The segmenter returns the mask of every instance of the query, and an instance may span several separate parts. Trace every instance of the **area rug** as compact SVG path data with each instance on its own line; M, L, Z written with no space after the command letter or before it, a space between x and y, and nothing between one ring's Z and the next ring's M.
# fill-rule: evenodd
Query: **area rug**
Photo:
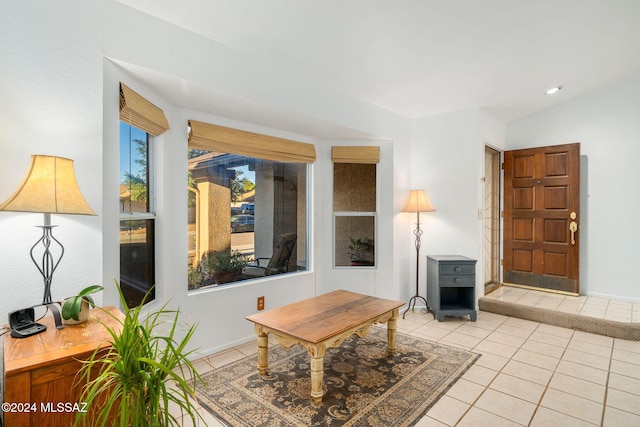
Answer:
M391 357L387 355L387 328L374 327L364 339L353 335L338 348L328 349L324 361L324 394L322 403L314 404L311 399L310 361L307 351L298 345L286 350L278 345L269 347L269 374L262 376L257 373L257 355L250 356L203 375L204 385L198 385L196 392L199 402L220 420L231 426L382 426L413 426L478 358L478 354L397 333L397 353Z

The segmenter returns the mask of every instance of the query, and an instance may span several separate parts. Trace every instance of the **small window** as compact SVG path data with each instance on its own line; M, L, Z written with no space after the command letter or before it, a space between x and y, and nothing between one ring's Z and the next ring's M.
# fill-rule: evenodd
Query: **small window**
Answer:
M375 251L376 235L376 191L376 164L346 163L334 163L333 198L335 248L334 253L334 267L375 267L376 263Z
M147 294L146 303L155 299L155 292L153 288L155 281L155 213L153 207L153 192L151 144L151 136L146 132L124 122L120 122L120 129L120 285L129 307L139 306Z

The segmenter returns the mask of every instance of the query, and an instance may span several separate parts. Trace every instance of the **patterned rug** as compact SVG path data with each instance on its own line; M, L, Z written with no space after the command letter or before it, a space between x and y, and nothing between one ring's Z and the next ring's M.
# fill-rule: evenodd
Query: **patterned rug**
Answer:
M278 345L269 347L269 374L261 377L257 371L257 355L250 356L203 375L205 386L198 385L197 394L199 402L219 419L231 426L363 426L413 426L478 358L478 354L397 333L397 353L392 357L387 356L387 339L386 328L374 327L364 339L352 335L338 348L328 349L324 361L324 395L321 404L314 404L311 399L310 363L308 353L299 344L287 350Z

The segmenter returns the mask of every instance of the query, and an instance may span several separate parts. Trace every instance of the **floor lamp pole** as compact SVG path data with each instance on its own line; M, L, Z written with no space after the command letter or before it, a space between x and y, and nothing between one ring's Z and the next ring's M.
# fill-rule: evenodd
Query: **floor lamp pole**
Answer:
M419 295L419 257L421 242L421 236L423 232L420 228L420 223L419 216L420 212L418 210L417 215L416 229L413 232L415 237L416 259L416 288L415 295L411 297L408 303L407 309L403 312L403 320L406 314L410 309L414 311L417 300L422 300L425 304L425 311L427 308L427 302L425 298Z

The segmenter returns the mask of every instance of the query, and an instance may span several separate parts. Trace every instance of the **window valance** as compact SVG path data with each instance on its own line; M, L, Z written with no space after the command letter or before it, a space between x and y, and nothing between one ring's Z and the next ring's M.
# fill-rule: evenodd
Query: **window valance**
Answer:
M249 132L193 120L189 120L189 147L199 149L224 153L231 153L251 157L282 162L292 162L311 163L315 161L316 154L314 145L286 139Z
M153 104L124 84L120 82L120 120L130 124L152 135L157 136L163 133L169 129L169 124L163 110Z
M374 164L379 163L380 157L380 146L332 146L332 161L335 163L351 163Z

